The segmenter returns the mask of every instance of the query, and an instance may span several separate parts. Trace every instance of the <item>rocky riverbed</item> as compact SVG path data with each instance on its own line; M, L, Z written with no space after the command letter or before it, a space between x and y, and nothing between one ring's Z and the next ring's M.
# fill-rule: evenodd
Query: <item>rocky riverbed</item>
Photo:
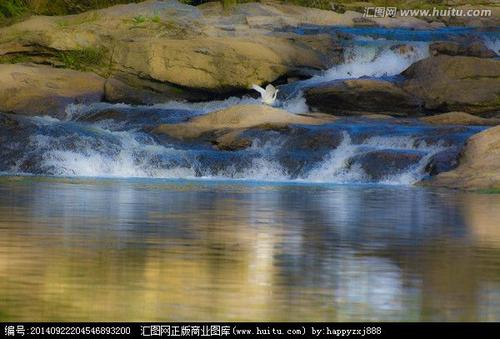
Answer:
M7 173L25 173L47 175L185 177L215 177L269 180L417 184L473 189L500 189L500 127L493 127L500 122L500 35L497 22L490 18L465 27L452 27L443 22L413 18L363 18L361 13L350 11L344 13L269 2L240 4L228 10L213 2L193 7L175 1L147 1L65 16L36 16L0 29L0 171ZM278 87L279 93L274 108L261 103L251 84L265 85L271 83Z

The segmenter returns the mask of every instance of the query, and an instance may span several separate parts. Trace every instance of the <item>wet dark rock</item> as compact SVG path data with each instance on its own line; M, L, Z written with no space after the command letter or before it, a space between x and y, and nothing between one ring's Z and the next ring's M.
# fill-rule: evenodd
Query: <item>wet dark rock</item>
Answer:
M423 155L421 152L406 150L402 151L392 150L382 150L380 151L374 151L357 155L351 158L349 161L351 167L357 165L361 167L370 180L382 180L389 176L404 172L416 164L422 159Z
M353 80L338 81L310 89L305 92L306 102L312 107L317 110L327 113L339 115L363 115L373 113L400 116L416 115L419 111L420 103L418 99L391 82L382 80L359 79Z
M17 164L19 158L27 154L28 150L26 149L30 136L34 133L35 129L33 125L22 118L15 115L0 113L0 171L8 171Z
M0 113L0 128L9 128L7 129L15 128L19 127L19 122L14 118L7 114L4 114Z
M309 128L305 127L297 126L292 128L288 136L285 146L288 150L309 151L331 150L336 148L342 142L343 138L342 130L334 129L330 129L326 127Z
M183 88L178 86L170 85L168 83L138 78L123 74L124 75L114 76L107 79L104 88L105 101L113 103L125 103L139 105L147 105L161 103L170 100L204 101L214 99L214 94L207 93L202 91L198 91L194 89Z
M430 158L429 162L425 168L426 173L432 176L436 175L442 172L450 171L458 166L458 160L460 155L461 147L452 147L438 153L434 155Z

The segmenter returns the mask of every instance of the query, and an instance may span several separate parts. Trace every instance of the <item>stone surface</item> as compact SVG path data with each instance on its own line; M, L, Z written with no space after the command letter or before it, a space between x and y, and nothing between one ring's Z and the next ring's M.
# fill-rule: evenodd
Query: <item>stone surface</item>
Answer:
M253 83L262 84L274 81L282 77L328 68L342 56L342 50L330 36L322 34L307 36L281 31L275 31L274 27L265 29L255 28L237 13L211 16L205 16L199 8L172 1L146 1L141 3L121 5L71 16L51 17L34 17L11 26L0 29L0 55L11 57L26 58L33 62L55 65L59 67L83 68L112 79L106 86L109 101L139 103L144 93L145 103L160 101L164 98L196 100L206 91L217 94L248 90ZM301 12L293 11L285 15L302 17ZM87 55L96 55L98 60L84 60ZM255 11L259 4L249 4L250 12ZM318 14L314 14L315 21L322 17ZM274 11L272 6L264 5L269 10ZM159 85L166 86L162 90Z
M56 69L46 66L18 64L12 65L0 64L0 111L28 115L48 115L56 117L63 117L67 104L88 103L99 101L104 97L104 79L92 73L86 73L63 69Z
M500 126L496 126L488 129L471 137L468 141L459 160L459 166L452 171L441 173L429 181L425 182L426 185L466 189L500 189Z
M164 124L155 128L153 132L161 134L166 134L172 137L184 139L196 138L205 133L223 132L221 135L235 130L240 131L250 128L260 127L266 129L284 128L288 125L295 124L301 124L312 125L321 124L332 120L332 119L304 116L292 114L286 111L265 105L237 105L226 109L206 114L202 116L196 117L185 123L173 124Z
M433 43L428 47L432 55L441 55L439 54L454 56L458 55L465 56L484 58L491 58L496 57L496 53L488 48L482 41L474 41L467 41L463 43L444 41L446 42L437 42Z
M476 58L472 57L439 55L419 61L412 65L402 73L407 79L403 85L403 89L422 99L426 109L438 112L461 111L477 115L499 111L500 103L500 60Z
M470 114L463 112L448 112L441 114L420 118L420 120L424 122L429 124L440 125L484 125L482 126L491 125L496 125L500 124L500 119L489 119L483 118Z
M378 80L359 79L357 80L347 80L333 83L310 89L305 92L306 101L310 106L323 112L342 115L352 115L381 114L401 116L414 115L418 112L420 104L417 99L394 84L388 81Z

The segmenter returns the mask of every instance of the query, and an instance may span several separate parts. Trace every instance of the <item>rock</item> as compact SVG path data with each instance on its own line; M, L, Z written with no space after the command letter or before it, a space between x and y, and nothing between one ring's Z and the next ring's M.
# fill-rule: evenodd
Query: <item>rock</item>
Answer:
M425 172L432 176L434 176L440 173L449 171L457 167L461 148L459 147L450 147L443 151L437 153L430 158L428 163L425 168Z
M446 26L475 27L485 28L490 27L494 28L500 26L500 9L495 1L487 1L481 4L482 2L465 4L468 2L464 1L456 4L451 3L448 0L447 5L453 8L457 11L462 11L463 15L458 15L452 16L448 15L435 17L435 19L440 21L446 24ZM481 11L487 11L482 15L466 15L469 11L474 11L477 13L481 13Z
M403 89L419 97L423 100L426 109L439 112L462 111L477 115L498 111L500 103L500 60L476 58L472 57L439 55L422 60L415 63L402 73L407 79L403 85Z
M70 16L54 17L35 17L0 30L0 52L12 58L26 58L33 62L56 65L60 67L83 68L111 78L106 85L106 98L111 102L152 103L173 99L199 100L207 97L207 93L228 94L249 89L253 83L260 84L272 82L282 77L301 73L328 68L342 56L342 50L332 37L324 34L306 36L280 31L255 29L244 23L239 23L241 15L205 17L198 8L173 1L147 1L142 3L122 5ZM220 26L227 22L231 30Z
M435 56L441 54L453 56L457 56L457 55L474 57L485 58L492 58L496 57L496 53L488 48L482 41L468 41L465 43L451 42L447 41L445 42L437 42L433 43L429 46L429 50L431 54Z
M388 115L382 114L373 113L371 114L367 114L360 116L365 119L378 120L382 120L393 119L393 117Z
M20 163L19 159L28 155L29 139L33 134L35 129L32 123L20 116L0 113L0 163L0 172L8 172L17 167ZM31 160L26 158L26 162Z
M258 43L255 38L229 37L204 37L185 39L179 39L149 38L117 43L113 55L114 68L118 71L127 73L136 77L141 77L155 81L198 90L220 93L227 93L250 88L252 84L261 84L273 81L301 67L317 69L323 69L328 67L324 57L306 44L300 44L286 38L259 36Z
M321 126L294 126L287 134L287 138L283 148L292 152L301 152L312 153L320 151L324 152L333 150L340 145L344 138L343 130L333 129Z
M465 189L500 189L500 126L496 126L488 129L471 137L468 141L459 160L459 166L455 169L451 171L442 173L432 178L432 179L423 183L426 185Z
M305 94L306 100L308 105L323 112L342 115L364 115L372 113L401 116L414 115L418 113L420 104L417 99L394 84L388 81L365 79L358 79L356 80L347 80L335 82L306 90Z
M380 181L388 177L388 176L397 174L407 170L421 160L422 154L418 152L412 151L379 150L381 151L374 151L357 155L349 159L349 165L353 166L357 165L361 167L370 180Z
M155 133L166 134L172 137L184 139L196 138L205 133L223 132L220 135L237 130L242 131L246 129L253 128L260 126L265 129L275 128L283 128L288 125L295 124L315 125L324 123L331 120L324 118L311 117L292 114L286 111L265 105L237 105L226 109L206 114L202 116L196 117L185 123L173 124L164 124L157 127L152 131Z
M156 1L150 0L65 16L34 16L25 21L0 29L0 55L11 60L27 59L32 62L92 71L104 77L112 77L106 84L106 99L113 102L124 102L146 104L173 99L199 100L208 93L226 95L248 90L253 83L260 85L326 69L342 59L342 45L333 36L325 34L303 35L291 33L289 28L304 25L329 26L355 26L364 14L350 11L341 14L330 11L272 2L238 4L224 10L220 3L209 3L194 7L175 1ZM391 27L434 27L423 20L411 18L375 18L368 24Z
M258 3L254 2L238 4L231 8L224 10L222 6L219 2L209 2L198 6L207 20L213 25L230 24L234 26L249 24L253 27L263 28L263 27L275 30L279 30L288 27L305 26L356 26L365 22L372 26L395 27L429 28L443 26L443 24L428 23L422 19L411 17L385 18L371 18L369 20L363 16L363 10L366 6L358 3L356 10L346 10L339 13L332 10L332 4L325 4L329 7L325 10L314 8L294 5L286 3L271 1L262 1Z
M17 120L6 114L0 113L0 128L6 128L10 129L15 128L19 126L19 122Z
M441 114L420 118L420 120L424 122L429 124L440 125L484 125L482 126L491 125L496 125L500 124L500 119L489 119L483 118L463 112L448 112Z
M0 111L28 115L48 115L56 117L63 117L65 108L68 104L89 103L101 101L104 94L104 79L94 74L62 69L57 69L47 66L19 64L0 64Z
M124 75L120 76L113 76L106 80L104 89L105 101L113 103L125 103L137 105L147 105L163 103L169 100L178 100L201 101L213 99L215 95L208 93L180 87L143 79Z

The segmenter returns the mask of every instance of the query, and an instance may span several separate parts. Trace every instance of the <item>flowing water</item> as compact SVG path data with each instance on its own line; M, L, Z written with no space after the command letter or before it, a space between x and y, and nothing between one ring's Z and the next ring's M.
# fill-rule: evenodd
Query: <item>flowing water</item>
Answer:
M456 157L468 137L483 130L484 126L430 126L413 119L387 119L347 118L321 126L294 126L286 131L247 131L245 135L253 141L250 148L238 151L219 151L202 141L184 142L150 133L150 128L161 123L173 123L235 105L260 102L250 96L202 103L171 102L150 106L117 104L69 105L66 118L34 117L15 117L15 128L0 127L0 287L0 320L473 320L500 320L500 235L496 221L500 219L500 195L430 189L414 186L437 169L448 170L448 159ZM481 32L464 28L427 31L370 29L343 29L342 34L348 34L343 63L309 79L281 86L278 106L296 114L309 111L301 92L306 88L341 79L366 77L400 81L399 73L418 60L427 57L429 42L474 35L498 53L498 32ZM302 28L299 33L314 34L318 28Z

